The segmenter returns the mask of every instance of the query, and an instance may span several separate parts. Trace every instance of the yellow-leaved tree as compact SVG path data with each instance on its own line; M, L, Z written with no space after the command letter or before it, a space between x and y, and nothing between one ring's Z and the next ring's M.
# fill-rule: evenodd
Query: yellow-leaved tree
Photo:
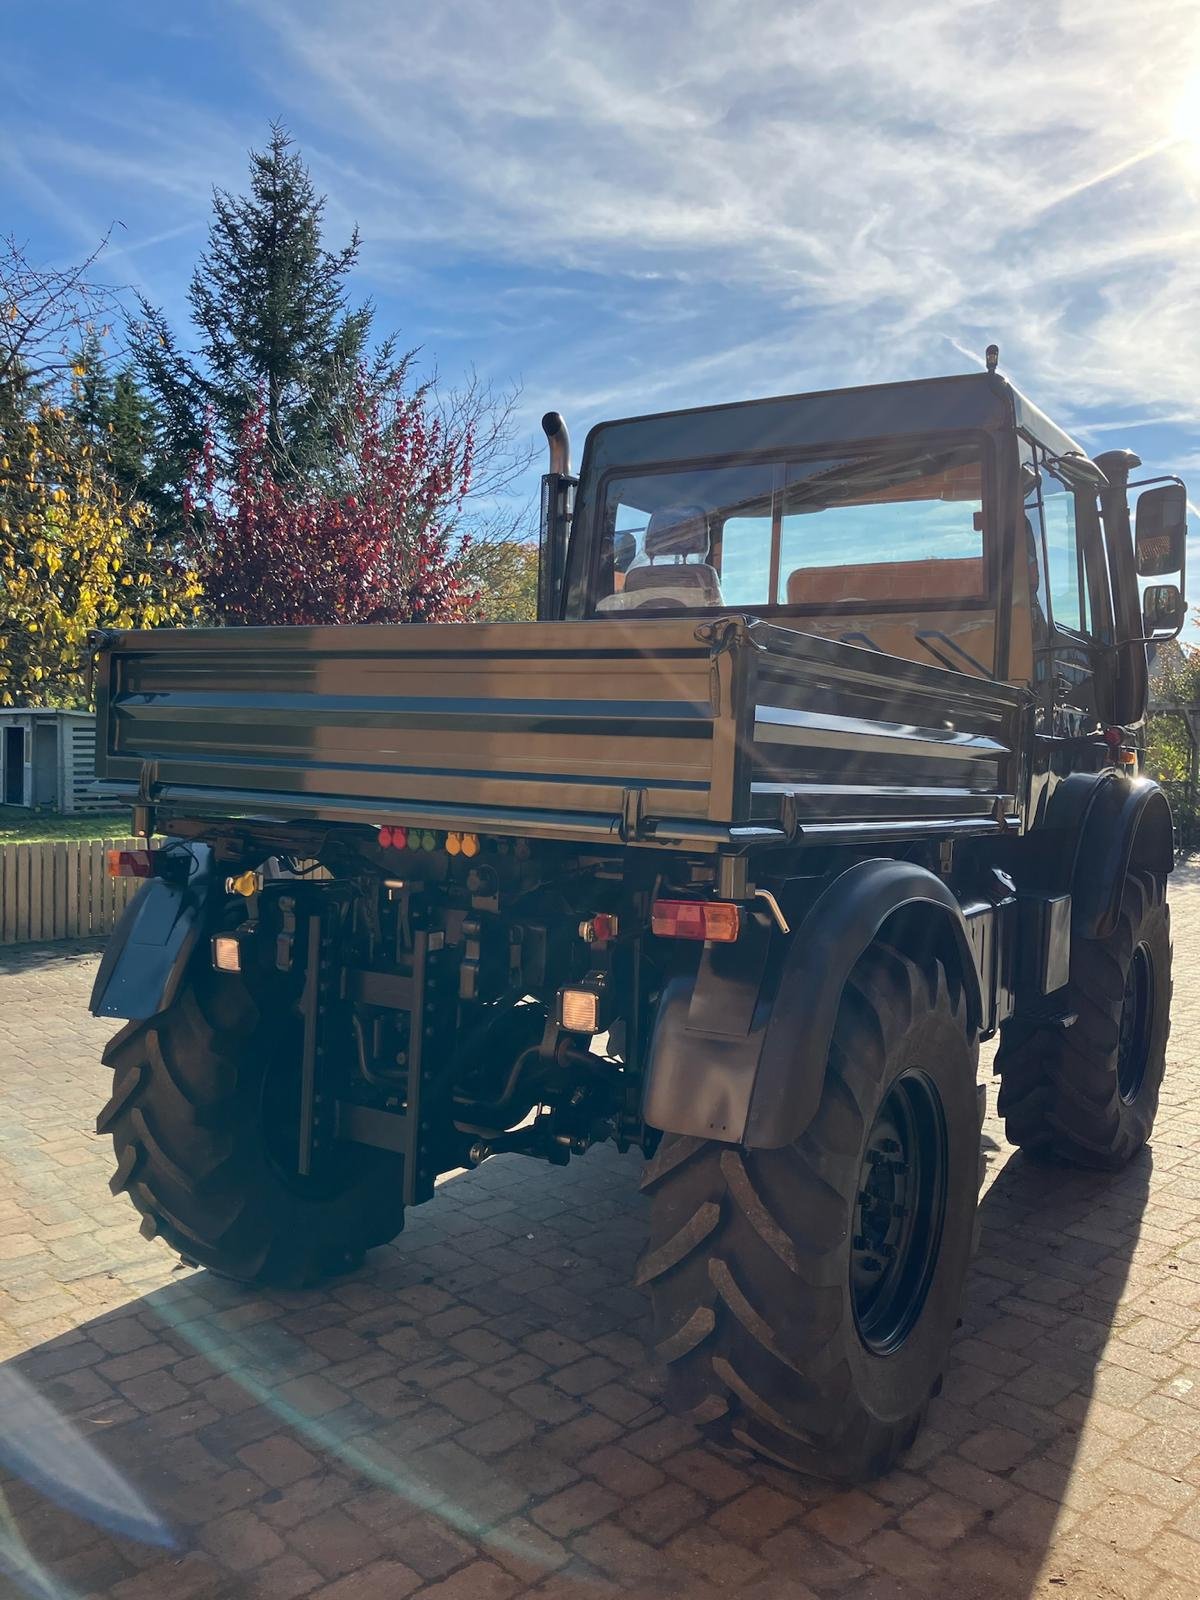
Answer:
M0 394L0 705L69 705L83 702L87 635L92 628L174 626L197 620L200 589L183 562L165 555L148 535L146 508L120 488L110 475L103 452L62 406L43 402L30 408L5 406Z

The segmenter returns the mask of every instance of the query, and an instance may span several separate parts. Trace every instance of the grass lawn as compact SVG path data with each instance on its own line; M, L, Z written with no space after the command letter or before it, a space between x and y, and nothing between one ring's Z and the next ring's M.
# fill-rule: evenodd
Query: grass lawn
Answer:
M0 845L71 839L92 840L129 837L130 816L128 811L100 814L91 813L64 815L49 812L31 813L20 808L0 806Z

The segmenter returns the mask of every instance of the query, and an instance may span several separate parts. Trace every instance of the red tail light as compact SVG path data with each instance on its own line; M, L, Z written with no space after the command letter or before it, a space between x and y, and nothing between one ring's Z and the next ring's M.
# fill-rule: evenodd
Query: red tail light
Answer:
M107 867L108 875L114 877L128 877L149 878L155 875L154 852L148 849L142 850L130 850L114 849L107 852Z
M711 901L660 900L653 902L651 918L651 931L659 937L721 942L735 942L740 935L742 914L741 907L734 903Z

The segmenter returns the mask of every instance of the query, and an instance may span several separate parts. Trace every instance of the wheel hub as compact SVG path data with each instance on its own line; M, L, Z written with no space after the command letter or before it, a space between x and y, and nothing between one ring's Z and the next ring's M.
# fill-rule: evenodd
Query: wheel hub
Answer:
M937 1259L945 1210L947 1153L948 1149L944 1112L937 1089L925 1074L915 1069L903 1073L891 1086L880 1107L868 1137L861 1168L850 1263L850 1286L856 1324L864 1344L876 1354L890 1354L905 1341L922 1310Z

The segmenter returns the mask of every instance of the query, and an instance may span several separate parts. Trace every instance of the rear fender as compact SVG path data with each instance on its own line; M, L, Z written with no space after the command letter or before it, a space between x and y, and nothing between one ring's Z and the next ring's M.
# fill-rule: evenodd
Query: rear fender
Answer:
M201 844L189 844L186 848L196 863L185 883L159 878L150 879L127 905L105 949L92 990L89 1009L98 1016L143 1021L165 1010L173 1001L195 946L206 926L208 906L220 883L214 872L211 848Z
M643 1105L645 1122L664 1131L774 1149L794 1141L811 1121L819 1103L832 1034L845 983L859 957L892 919L903 916L907 940L916 935L939 955L965 987L970 1027L979 1029L982 1013L981 985L961 908L945 883L914 863L884 859L860 862L844 870L817 895L790 936L781 935L766 918L754 918L754 934L732 946L707 946L696 973L675 975L664 987L650 1045Z

